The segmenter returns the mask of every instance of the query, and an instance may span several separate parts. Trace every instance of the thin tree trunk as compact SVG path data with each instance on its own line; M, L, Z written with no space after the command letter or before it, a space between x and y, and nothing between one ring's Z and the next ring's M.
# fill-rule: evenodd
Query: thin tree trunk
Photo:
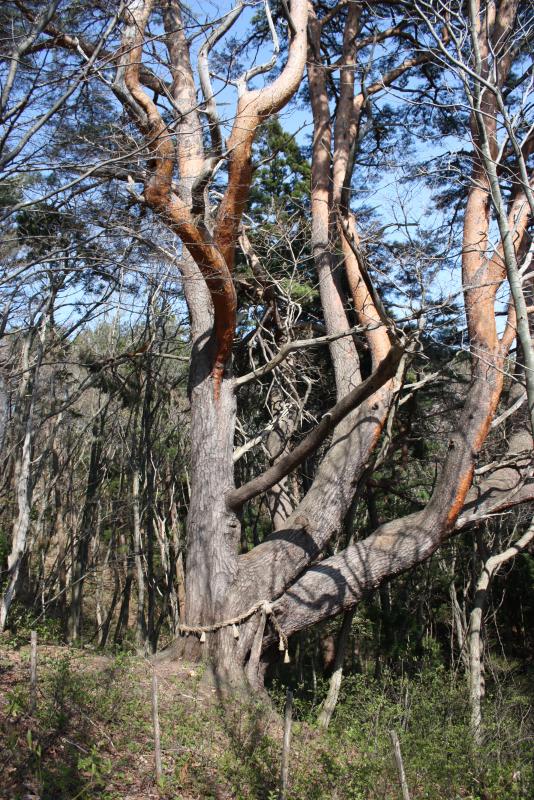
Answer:
M52 451L52 479L54 483L54 517L52 535L56 537L57 541L57 568L58 604L61 611L61 618L65 619L67 578L66 575L67 539L65 525L65 511L63 503L63 496L60 483L60 470L61 472L59 453L55 441Z
M143 544L140 520L139 479L139 471L135 456L133 460L132 486L133 541L134 555L136 572L137 594L136 635L136 642L138 651L142 652L145 648L146 636L146 630L144 606L145 604L145 581L142 558L143 550Z
M394 730L390 730L390 735L392 742L394 754L400 781L403 800L410 800L410 795L405 773L400 744L397 734Z
M30 524L30 518L33 494L33 487L31 471L31 459L34 430L34 414L38 377L44 351L46 328L55 297L53 293L49 299L47 311L43 313L38 332L39 344L34 367L30 368L30 349L36 330L31 328L23 341L21 360L22 377L18 395L18 410L22 414L21 427L24 433L20 452L15 467L15 483L18 512L13 525L11 551L8 557L7 583L1 600L0 611L0 632L5 630L10 608L17 591L23 560L27 551L27 540Z
M0 452L3 452L3 447L7 425L9 410L9 400L8 396L7 383L0 369Z
M131 595L131 589L134 578L134 574L135 558L129 553L127 553L126 538L121 532L120 541L122 550L126 555L127 560L126 569L126 575L122 595L121 605L113 639L115 644L120 644L124 637L124 631L128 626Z
M175 491L173 486L169 511L170 517L170 529L172 546L171 549L171 565L174 569L173 579L175 586L178 605L179 618L183 620L185 612L185 577L182 547L180 540L180 536L181 524L178 515L175 499Z
M153 457L153 430L154 418L153 411L154 389L154 381L153 366L150 351L146 358L146 371L145 386L142 410L142 450L140 454L141 458L144 494L144 513L146 540L147 598L147 606L146 629L147 639L151 652L155 652L157 643L156 608L156 580L154 564L154 549L156 538L155 480ZM151 300L148 305L146 329L148 336L151 332L151 321L149 316L151 308Z
M173 564L175 557L171 550L169 539L164 518L158 515L156 528L161 554L161 562L164 570L165 580L165 602L168 602L171 614L171 627L173 635L177 636L180 622L179 603L176 590L174 583L174 568Z
M96 510L98 499L98 491L101 479L101 455L106 413L102 411L93 426L90 462L86 490L84 506L80 528L80 534L72 571L71 602L68 625L69 639L72 642L80 640L82 629L83 591L88 564L90 542L94 532L93 528L96 520Z
M474 606L470 616L469 629L470 694L471 712L471 729L474 740L477 745L482 744L482 714L481 701L483 696L482 671L482 654L481 635L483 620L483 614L487 601L488 591L492 578L502 565L513 558L534 540L534 518L530 524L528 530L511 546L501 553L491 556L484 564L482 573L477 583Z
M37 632L33 629L31 632L31 643L30 647L31 651L30 656L30 713L34 715L37 704Z
M281 765L280 784L278 800L286 800L289 774L289 760L291 740L292 714L292 705L293 697L292 692L288 689L286 695L286 699L284 713L284 724L283 743Z
M158 682L155 670L153 668L152 675L151 691L152 707L152 714L154 737L155 761L155 770L156 780L159 784L162 778L162 768L161 745L160 728L158 702Z
M114 531L112 537L107 553L105 562L102 568L102 575L109 566L110 559L111 560L114 579L114 588L112 597L106 617L101 627L99 646L103 649L106 645L115 609L117 605L120 594L121 587L120 580L120 576L117 563L117 549L115 545L116 535Z
M355 610L354 609L344 613L342 623L338 638L333 672L330 679L328 693L318 719L318 724L324 728L328 727L337 704L341 685L344 661L348 642Z
M467 625L465 615L460 607L458 600L455 583L452 581L449 587L449 592L451 599L452 623L452 628L456 633L460 657L461 661L466 672L469 672L470 664L469 655L467 650L466 635Z

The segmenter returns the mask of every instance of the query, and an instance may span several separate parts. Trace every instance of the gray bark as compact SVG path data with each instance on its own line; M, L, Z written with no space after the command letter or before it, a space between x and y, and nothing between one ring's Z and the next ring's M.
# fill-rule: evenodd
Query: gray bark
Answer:
M484 564L482 572L477 583L474 605L470 615L469 628L469 660L470 670L469 674L470 688L471 718L471 727L473 738L479 746L482 742L482 711L483 683L482 660L482 644L481 635L484 610L486 606L489 587L492 579L501 566L512 559L520 552L524 550L534 539L534 520L532 520L526 532L512 545L502 552L491 556Z
M139 652L143 652L145 647L146 635L145 613L144 609L145 601L145 581L142 558L143 546L142 534L140 520L139 479L139 471L135 456L134 455L132 466L132 495L133 541L135 568L136 572L137 594L136 635L136 644Z
M320 714L318 720L319 725L324 728L328 727L336 707L338 701L342 678L344 661L354 615L354 610L350 610L344 614L342 623L337 643L333 672L331 676L327 696Z
M31 327L22 342L21 365L22 376L18 393L17 412L20 416L20 426L23 435L15 467L15 485L17 501L17 516L13 524L11 550L8 559L7 584L1 599L0 612L0 631L5 630L11 605L16 595L23 561L27 551L33 493L33 483L31 471L31 458L35 424L34 419L36 396L38 385L39 372L44 355L46 332L56 293L52 292L47 302L47 308L43 313L38 328ZM36 333L38 337L38 345L34 363L30 368L30 351Z
M84 504L71 579L71 602L69 610L68 627L69 641L74 642L80 639L82 632L82 617L84 584L89 561L89 550L92 539L95 533L98 505L98 492L102 477L101 470L101 461L105 419L106 415L104 408L95 420L93 426L89 468L88 472Z
M400 782L403 800L410 800L410 795L405 773L400 744L397 734L394 730L390 730L390 735L392 742L394 754Z

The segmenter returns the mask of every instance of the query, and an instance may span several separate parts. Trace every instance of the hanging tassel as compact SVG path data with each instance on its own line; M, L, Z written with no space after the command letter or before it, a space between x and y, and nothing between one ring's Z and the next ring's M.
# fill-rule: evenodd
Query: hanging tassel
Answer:
M239 632L238 628L236 624L233 624L232 627L233 636L235 639L239 639Z
M205 643L206 639L205 631L202 631L201 634L200 639L200 643Z
M288 650L285 650L284 661L285 665L286 664L290 663L290 658Z
M281 652L287 649L286 648L284 641L282 637L280 637L279 640L279 651Z

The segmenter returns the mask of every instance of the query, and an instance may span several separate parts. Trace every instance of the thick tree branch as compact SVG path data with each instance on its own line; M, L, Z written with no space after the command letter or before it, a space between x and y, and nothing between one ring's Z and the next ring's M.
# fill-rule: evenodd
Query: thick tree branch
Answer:
M470 485L476 456L484 441L490 420L497 403L502 386L502 378L499 371L491 368L478 370L478 376L472 385L455 434L451 438L447 458L431 499L424 509L409 516L383 524L369 537L348 547L341 553L309 568L273 606L282 630L287 635L354 607L364 594L376 588L385 579L399 574L429 558L446 538L453 532ZM270 638L266 637L264 647L270 645Z
M318 275L322 309L328 335L345 334L350 328L344 305L344 292L340 280L340 270L336 267L333 256L332 235L332 129L325 68L321 58L321 39L322 25L311 5L308 27L308 60L307 69L314 126L312 152L311 177L312 247L315 266ZM330 342L330 354L334 368L338 398L349 391L360 381L359 359L353 339L347 336Z
M466 307L469 315L469 329L473 351L473 378L456 431L450 438L448 454L431 499L424 509L405 518L387 523L365 540L347 548L343 553L310 568L292 585L286 581L292 567L295 578L307 562L296 550L297 542L306 553L309 562L319 553L327 533L318 530L318 525L329 525L318 505L311 503L312 490L288 523L287 530L278 533L276 541L268 541L243 559L243 573L265 567L266 556L277 561L269 576L272 590L283 591L285 579L286 592L275 605L284 632L288 634L354 606L365 592L372 590L384 579L410 568L430 556L454 529L471 485L476 458L484 442L502 391L504 358L507 346L499 341L495 321L495 296L503 278L503 270L486 257L489 228L488 205L488 181L476 160L464 227L464 248L463 269ZM323 497L329 499L331 472L323 477ZM509 490L499 499L509 503L511 498ZM289 568L285 566L287 559L293 560Z
M228 143L229 160L228 169L228 185L218 211L214 239L230 269L233 268L237 238L243 212L247 203L252 176L252 164L251 160L252 144L259 125L270 116L278 111L288 102L300 85L305 64L306 54L306 27L308 11L307 0L292 0L291 15L297 32L290 42L288 59L281 73L273 82L265 88L251 91L244 91L239 98L236 117Z
M316 427L306 436L304 440L261 475L227 494L227 506L236 511L246 502L269 489L281 480L298 466L315 451L342 420L352 411L369 398L395 375L404 351L399 345L395 344L373 374L340 400L330 411L326 413Z
M226 263L202 222L196 222L184 202L172 192L172 181L175 163L175 152L169 129L163 121L155 104L140 86L139 75L145 28L152 9L152 0L137 0L124 13L125 25L121 55L117 72L119 81L123 82L134 103L142 111L136 121L145 138L151 156L147 169L144 194L147 204L160 215L167 225L178 234L196 262L206 282L214 306L215 354L213 367L214 391L217 396L227 360L232 348L236 314L236 295L232 279Z

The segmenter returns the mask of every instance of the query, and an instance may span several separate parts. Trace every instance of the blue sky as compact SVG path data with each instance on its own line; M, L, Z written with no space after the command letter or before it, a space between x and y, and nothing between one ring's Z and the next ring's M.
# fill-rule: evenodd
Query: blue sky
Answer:
M438 140L418 140L416 154L407 151L398 154L396 162L391 164L381 179L377 183L368 182L366 186L355 191L354 206L372 206L384 225L390 226L384 236L397 239L402 238L405 222L431 230L441 223L440 216L433 207L429 190L424 180L408 184L401 182L406 170L416 160L435 158L439 154L452 152L469 144L449 137ZM311 110L300 103L292 102L279 115L285 129L293 133L301 145L309 144L312 129ZM211 0L193 1L190 6L194 18L201 26L228 12L233 5L229 2L215 3ZM254 7L246 7L240 17L218 47L223 47L230 37L244 42L249 34L251 20L254 14L263 12L263 3L255 3ZM237 97L235 88L214 78L213 85L217 95L220 116L232 120ZM452 270L444 270L436 277L435 294L459 294L461 285L457 262ZM385 104L395 105L406 102L406 94L399 95L394 86L383 91L375 101L378 108ZM193 39L192 58L195 67L199 49L206 37L201 33ZM256 61L262 63L270 58L272 50L270 44L260 48L256 54ZM261 86L263 81L272 80L271 74L256 79L254 86ZM284 56L280 56L279 65L283 63ZM207 26L205 31L210 32L212 28ZM229 124L225 132L229 134ZM395 223L399 223L399 228L395 228ZM247 59L247 67L251 65Z

